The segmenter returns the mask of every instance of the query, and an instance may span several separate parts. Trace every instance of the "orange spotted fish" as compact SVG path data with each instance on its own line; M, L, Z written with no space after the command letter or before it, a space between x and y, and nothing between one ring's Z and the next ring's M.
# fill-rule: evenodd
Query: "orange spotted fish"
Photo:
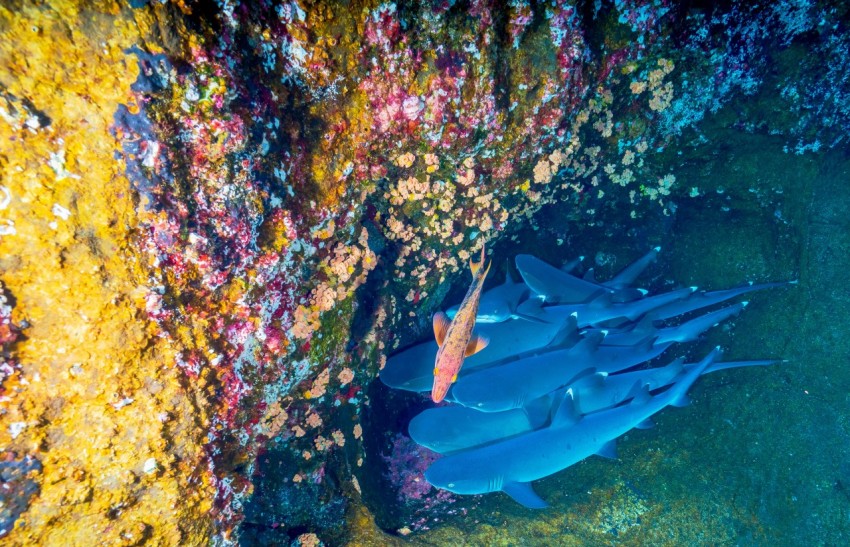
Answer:
M451 385L456 380L465 358L474 354L486 347L489 342L486 338L472 334L476 319L483 284L490 267L489 263L485 269L481 268L485 258L485 252L482 246L480 262L476 263L470 258L470 264L473 280L454 318L450 321L446 313L438 312L433 317L434 334L439 348L436 356L434 372L434 381L430 398L435 402L443 401Z

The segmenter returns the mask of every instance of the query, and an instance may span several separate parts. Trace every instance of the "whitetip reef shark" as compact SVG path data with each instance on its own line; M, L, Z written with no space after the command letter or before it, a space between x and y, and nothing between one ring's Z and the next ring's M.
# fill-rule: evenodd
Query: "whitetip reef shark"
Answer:
M512 277L508 268L506 272L506 278L504 283L482 293L480 298L478 311L476 317L476 324L500 323L513 319L523 319L529 321L541 323L542 320L532 315L525 315L517 310L520 303L528 299L530 288L524 283L515 281ZM449 318L454 318L458 311L460 305L449 307L446 312Z
M452 388L451 397L457 403L484 412L496 412L522 407L528 402L576 381L579 377L599 372L613 373L628 369L658 356L669 347L671 343L654 346L651 337L631 347L619 346L601 346L604 333L591 333L569 348L550 351L478 370L462 377Z
M594 454L616 458L615 439L636 427L648 427L650 417L669 405L683 406L688 403L686 392L719 354L718 347L697 365L685 373L667 390L655 396L650 395L648 386L637 383L633 386L631 401L625 405L582 416L577 411L575 391L568 390L548 427L480 447L449 455L435 461L425 472L425 479L435 487L459 494L479 494L502 491L527 508L544 508L549 505L535 493L530 482L558 472Z
M447 454L483 445L533 431L548 423L554 402L562 400L566 389L572 389L576 396L574 400L578 413L585 414L613 407L625 402L634 384L648 385L650 390L660 389L676 381L683 371L691 371L698 363L682 364L683 359L677 359L666 366L608 375L601 372L583 377L564 388L530 402L523 407L499 412L481 412L475 409L457 405L429 408L414 417L408 425L408 432L411 438L420 445L440 454ZM752 360L747 361L713 362L704 370L703 374L734 368L757 366L767 366L782 362L781 360Z

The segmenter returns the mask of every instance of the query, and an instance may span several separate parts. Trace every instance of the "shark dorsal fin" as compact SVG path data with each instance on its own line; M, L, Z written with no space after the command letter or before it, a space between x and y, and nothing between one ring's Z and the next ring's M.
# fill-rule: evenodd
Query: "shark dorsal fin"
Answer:
M511 273L510 263L510 259L506 259L505 280L504 285L510 286L516 284L517 282L513 277Z
M449 317L444 313L438 310L433 317L433 328L436 341L439 347L443 345L450 322Z
M576 411L575 392L571 389L567 389L559 405L552 418L551 427L568 427L573 425L579 421L581 415Z
M590 353L595 351L607 335L607 330L601 330L597 331L593 331L586 334L584 336L576 345L576 349Z
M541 509L549 506L533 489L530 483L524 482L509 482L503 485L502 490L508 495L523 506L533 509Z
M608 307L612 305L612 294L608 292L602 292L591 300L590 304L596 307Z
M684 357L679 357L667 365L668 369L674 373L674 378L680 374L681 374L684 369Z
M467 346L465 353L465 357L468 357L477 353L486 347L489 343L489 339L485 337L478 335L473 335L470 341Z
M575 314L572 314L566 321L546 347L548 348L565 347L573 345L581 340L578 334L577 325L577 319Z
M651 397L649 389L649 385L642 380L638 380L634 384L625 400L631 399L631 405L640 405L646 403Z
M607 378L608 374L607 372L596 372L595 369L587 369L593 371L593 374L582 375L577 379L570 383L570 387L577 389L601 389L604 385L605 378Z
M582 263L585 257L584 256L580 256L575 259L569 261L563 264L560 270L564 272L569 274L581 263Z

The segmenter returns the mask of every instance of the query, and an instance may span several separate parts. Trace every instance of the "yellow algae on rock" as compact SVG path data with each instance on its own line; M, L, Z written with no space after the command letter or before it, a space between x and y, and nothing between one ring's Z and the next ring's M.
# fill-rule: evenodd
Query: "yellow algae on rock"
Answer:
M0 403L0 444L7 452L35 457L44 468L36 478L40 490L4 541L17 545L191 545L206 544L212 532L209 510L214 493L203 470L204 385L182 385L173 350L145 319L143 294L147 278L131 241L137 224L135 195L113 153L117 145L109 130L117 105L132 103L130 86L138 74L136 59L124 51L149 39L150 29L155 29L154 43L179 42L175 34L166 32L155 11L123 9L112 3L83 8L71 1L38 6L22 4L12 9L0 5L0 180L10 196L1 217L15 228L0 235L0 279L16 302L13 321L30 325L13 349L22 369L4 383L5 396Z

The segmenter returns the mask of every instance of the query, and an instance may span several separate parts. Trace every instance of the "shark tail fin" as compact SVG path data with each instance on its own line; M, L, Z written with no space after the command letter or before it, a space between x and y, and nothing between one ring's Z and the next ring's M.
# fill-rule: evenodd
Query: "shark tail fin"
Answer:
M705 370L703 374L733 368L756 366L767 366L786 362L780 359L775 359L773 360L757 360L741 361L719 362L712 362Z
M502 490L508 495L516 501L527 508L534 509L542 509L549 506L533 489L529 483L525 482L510 482L503 485Z

